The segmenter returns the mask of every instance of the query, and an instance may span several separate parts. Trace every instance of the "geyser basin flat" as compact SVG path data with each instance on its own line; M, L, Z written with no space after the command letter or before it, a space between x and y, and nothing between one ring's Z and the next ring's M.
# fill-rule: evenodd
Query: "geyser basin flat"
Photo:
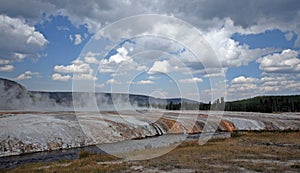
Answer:
M24 112L18 111L6 112L2 111L0 114L0 157L25 153L73 148L101 144L106 144L134 139L138 139L168 134L190 134L201 133L204 125L207 119L208 112L178 111L164 111L160 110L148 111L145 110L143 116L132 111L124 111L120 113L109 111L99 113L93 112L82 112L78 113L76 118L75 112ZM219 123L218 131L231 131L236 130L251 131L255 130L263 131L267 130L271 131L276 130L300 130L300 115L295 113L267 114L257 113L225 112L221 122ZM192 120L195 119L195 114L197 120L194 124ZM178 117L180 112L180 119Z

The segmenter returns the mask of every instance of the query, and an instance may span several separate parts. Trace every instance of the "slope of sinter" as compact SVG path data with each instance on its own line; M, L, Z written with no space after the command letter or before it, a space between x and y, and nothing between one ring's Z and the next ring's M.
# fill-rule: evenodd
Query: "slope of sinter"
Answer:
M55 111L57 112L23 112L0 112L0 157L40 151L45 151L63 149L108 143L111 143L135 139L140 139L167 134L197 134L201 132L205 123L206 115L198 115L192 116L189 114L183 114L180 119L178 112L163 112L158 111L146 112L147 118L139 113L131 111L125 111L121 113L111 111L98 113L94 112L82 112L75 114L75 112ZM222 121L217 131L230 131L235 130L234 125L227 121ZM212 124L212 126L219 126Z
M25 153L63 149L93 145L113 143L117 142L163 135L168 134L178 134L186 136L188 134L199 134L203 132L207 133L205 129L212 129L216 127L216 132L248 131L271 131L294 130L300 130L300 115L295 113L267 114L257 113L225 112L221 121L214 121L219 117L214 115L219 112L214 112L208 116L208 112L188 111L169 111L157 110L148 112L144 110L139 112L129 111L123 111L119 112L113 111L91 112L79 112L75 114L75 112L58 111L52 112L15 112L0 112L0 157Z

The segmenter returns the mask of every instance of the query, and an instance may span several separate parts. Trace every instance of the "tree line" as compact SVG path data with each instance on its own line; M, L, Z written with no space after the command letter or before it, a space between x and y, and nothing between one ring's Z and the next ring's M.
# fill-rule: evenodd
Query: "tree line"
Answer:
M228 111L237 111L258 112L268 113L277 112L300 112L300 95L296 95L292 96L260 96L248 99L237 101L230 102L226 103L225 110Z
M155 108L171 110L218 110L233 111L256 112L268 113L277 112L300 112L300 95L295 95L293 96L260 96L252 98L241 100L229 102L225 102L223 98L218 99L213 102L205 103L190 103L186 102L178 103L169 102L167 105L157 104L150 105Z

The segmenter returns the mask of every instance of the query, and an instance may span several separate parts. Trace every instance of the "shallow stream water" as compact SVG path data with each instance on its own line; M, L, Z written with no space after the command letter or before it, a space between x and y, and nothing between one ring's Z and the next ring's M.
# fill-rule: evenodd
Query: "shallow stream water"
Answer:
M0 168L13 168L27 163L50 162L64 160L71 160L78 159L80 151L86 151L97 154L105 154L110 153L114 154L118 153L135 151L138 150L149 149L149 147L153 148L166 147L171 144L180 143L183 141L199 140L200 134L185 135L183 134L175 134L173 135L165 135L136 140L131 140L114 143L108 144L101 144L97 146L88 146L80 148L73 148L65 150L58 150L52 151L31 153L14 156L0 157ZM204 136L212 136L212 138L230 138L230 132L219 132L214 134L208 133Z

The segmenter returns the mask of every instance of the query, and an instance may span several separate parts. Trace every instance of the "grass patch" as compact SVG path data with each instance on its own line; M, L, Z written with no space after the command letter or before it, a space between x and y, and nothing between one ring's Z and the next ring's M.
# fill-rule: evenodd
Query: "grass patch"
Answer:
M246 134L238 131L233 131L231 134L232 139L233 138L240 137Z
M79 157L80 159L88 157L92 155L93 154L89 151L81 150L78 155L79 155Z
M292 167L290 168L294 168L300 170L300 164L295 164L290 166Z

